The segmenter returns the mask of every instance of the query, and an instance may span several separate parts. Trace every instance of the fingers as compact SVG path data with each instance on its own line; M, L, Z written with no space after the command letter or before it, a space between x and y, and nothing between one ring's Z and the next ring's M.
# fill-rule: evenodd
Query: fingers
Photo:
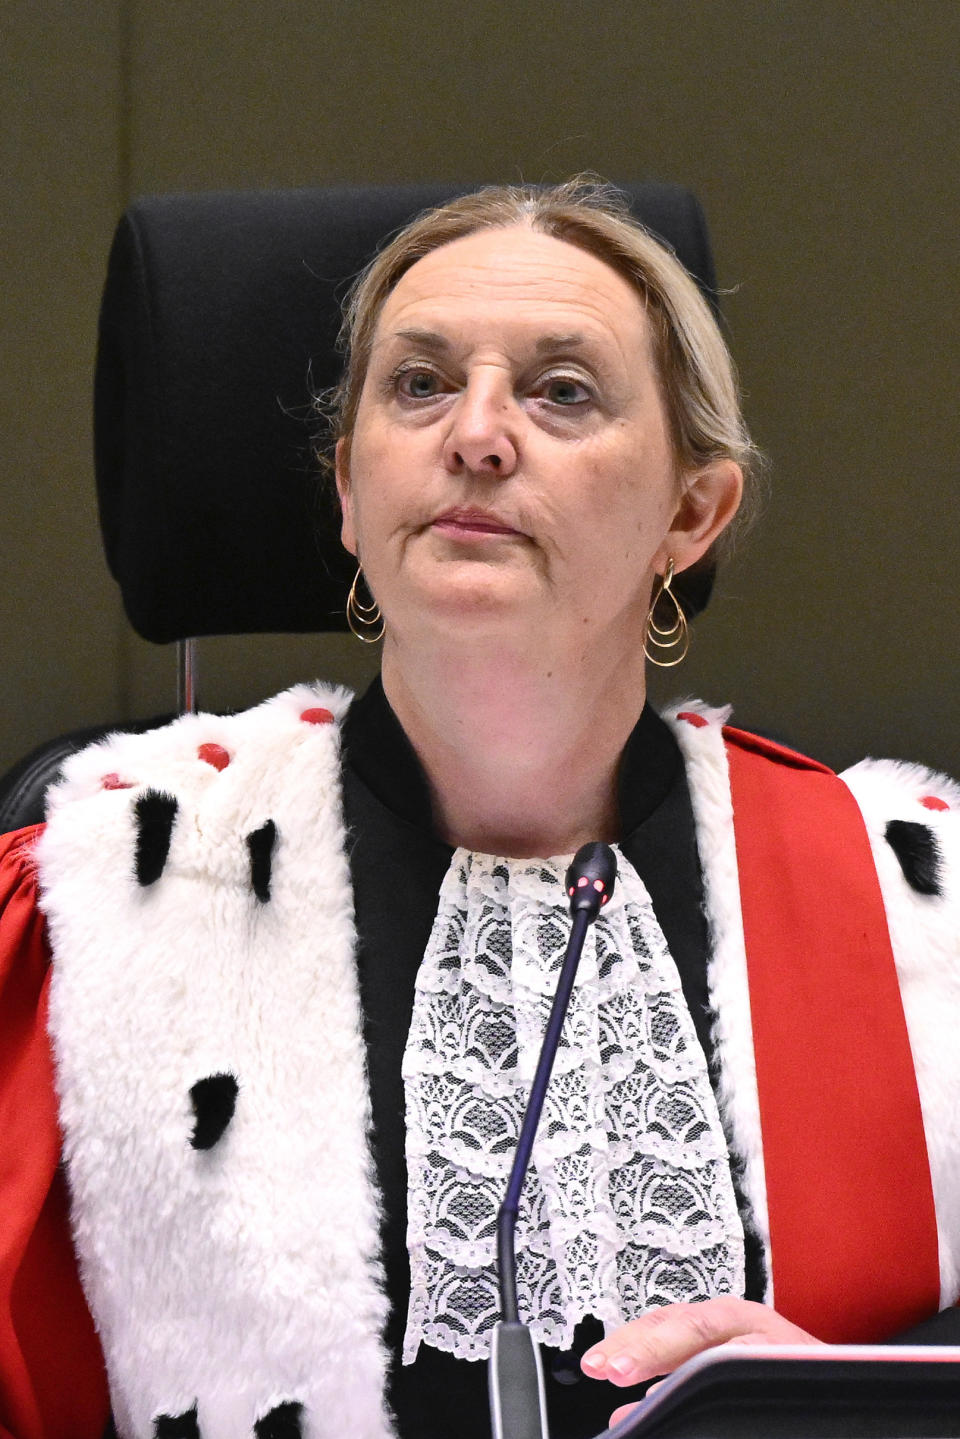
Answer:
M639 1407L637 1403L633 1403L621 1406L614 1410L609 1419L609 1428L613 1427Z
M731 1297L722 1297L695 1304L676 1304L653 1309L615 1331L583 1356L581 1367L589 1376L606 1380L620 1386L632 1385L670 1372L686 1360L706 1349L729 1342L766 1344L816 1344L817 1340L766 1306Z

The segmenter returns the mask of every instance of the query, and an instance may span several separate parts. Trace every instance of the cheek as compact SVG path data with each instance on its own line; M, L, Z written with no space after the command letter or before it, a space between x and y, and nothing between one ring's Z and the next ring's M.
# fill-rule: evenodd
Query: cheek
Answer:
M377 474L379 465L376 455L371 453L371 447L366 433L358 427L352 436L349 454L349 481L341 487L341 505L343 518L342 540L346 548L355 554L364 547L364 539L370 517L370 476Z
M365 564L379 548L377 519L382 517L382 507L371 501L371 496L362 481L355 477L348 504L344 514L344 543L349 550L356 555L359 561Z
M384 558L400 532L405 511L402 494L395 475L388 474L384 461L378 461L369 454L358 451L352 458L350 491L344 496L342 539L345 546L355 556L366 572L380 571Z
M580 504L586 514L605 530L618 552L634 552L651 544L655 546L669 529L680 497L672 471L655 456L633 450L611 462L585 467L580 476L583 489Z
M621 482L618 488L617 507L624 516L634 537L654 538L657 543L670 528L682 497L681 486L674 472L672 457L655 450L640 456L628 474L621 472Z

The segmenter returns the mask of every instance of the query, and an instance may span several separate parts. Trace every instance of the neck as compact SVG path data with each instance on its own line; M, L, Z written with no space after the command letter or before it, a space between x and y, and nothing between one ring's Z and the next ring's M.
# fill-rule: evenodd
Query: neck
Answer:
M520 857L568 854L587 841L618 839L617 777L620 755L642 708L645 695L642 663L601 665L597 655L553 656L528 644L513 650L501 643L471 647L423 645L407 650L389 634L382 655L385 693L420 760L429 782L437 831L451 844L491 854Z

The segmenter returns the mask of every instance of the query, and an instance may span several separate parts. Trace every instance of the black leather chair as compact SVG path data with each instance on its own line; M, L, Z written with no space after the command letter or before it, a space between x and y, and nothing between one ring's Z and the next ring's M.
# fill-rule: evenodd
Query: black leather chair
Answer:
M354 562L341 550L333 502L314 455L318 426L310 398L337 381L340 304L352 279L385 238L420 211L474 187L446 184L161 196L138 200L122 216L112 247L101 313L95 385L95 460L100 522L107 562L120 587L129 621L142 637L162 644L216 634L336 631L346 629L345 601ZM686 189L659 184L625 185L634 214L674 249L715 307L715 279L704 213ZM38 748L0 782L0 832L41 819L44 791L69 753L113 728L144 729L158 719L77 731ZM709 570L694 577L685 601L691 613L705 605L713 578Z

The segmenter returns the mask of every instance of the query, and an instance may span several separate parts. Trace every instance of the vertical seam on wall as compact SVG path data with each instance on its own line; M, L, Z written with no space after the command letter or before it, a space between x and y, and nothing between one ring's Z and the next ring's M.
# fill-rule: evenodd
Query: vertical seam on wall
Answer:
M118 79L116 97L116 161L117 213L122 213L130 203L132 183L132 162L133 87L132 78L133 50L133 0L117 0L117 71ZM133 701L129 626L122 601L117 601L116 612L115 648L117 713L119 718L130 719Z
M133 114L132 85L133 43L133 0L118 0L118 61L119 77L117 111L117 172L119 209L124 210L130 202L132 179L132 134Z

